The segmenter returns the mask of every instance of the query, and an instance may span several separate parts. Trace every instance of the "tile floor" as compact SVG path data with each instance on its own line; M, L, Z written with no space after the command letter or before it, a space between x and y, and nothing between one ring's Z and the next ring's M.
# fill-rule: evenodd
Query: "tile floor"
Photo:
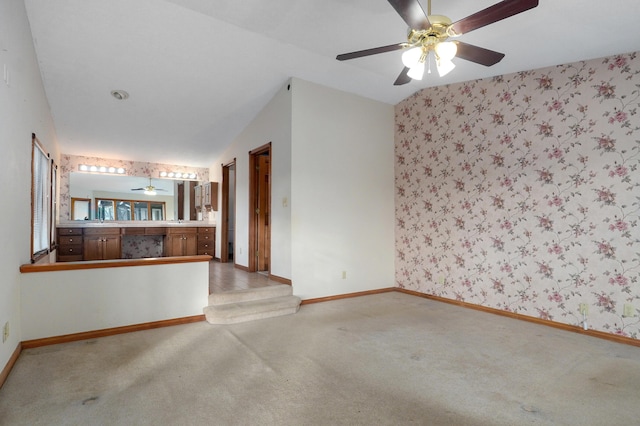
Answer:
M279 285L280 283L270 280L267 275L259 273L252 273L244 271L235 267L234 263L221 263L217 261L211 261L209 269L209 292L214 293L254 288L263 287L271 285Z

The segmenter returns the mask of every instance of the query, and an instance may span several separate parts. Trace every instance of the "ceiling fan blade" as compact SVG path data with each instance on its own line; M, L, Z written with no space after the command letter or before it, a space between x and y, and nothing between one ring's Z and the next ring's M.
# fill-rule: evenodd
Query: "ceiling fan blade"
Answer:
M505 54L491 50L458 41L454 41L457 45L457 50L456 57L483 65L487 66L491 66L497 63L504 58Z
M130 190L133 190L131 191L145 190L145 188L134 188Z
M398 86L399 85L403 85L408 83L412 80L411 79L408 75L408 73L410 69L408 67L404 67L404 68L397 78L394 83L394 85Z
M337 55L336 59L341 61L346 60L367 56L378 54L401 49L405 46L402 42L397 44L390 45L374 48L368 49L342 54Z
M449 27L452 32L457 35L464 34L487 25L515 15L538 6L538 0L504 0L467 17L455 22Z
M388 0L389 2L396 11L403 19L411 29L422 30L430 29L431 25L426 14L423 9L418 0Z

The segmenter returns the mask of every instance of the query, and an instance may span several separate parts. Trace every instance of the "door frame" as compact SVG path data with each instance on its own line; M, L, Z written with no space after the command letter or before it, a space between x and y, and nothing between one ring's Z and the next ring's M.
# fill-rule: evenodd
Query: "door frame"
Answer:
M248 272L257 272L256 252L258 237L258 230L256 216L255 212L257 207L258 185L257 179L259 175L256 170L258 162L257 157L262 155L268 153L270 166L272 155L272 143L271 142L249 151L249 206L248 210L249 214L248 245ZM271 209L271 189L267 195L267 208L270 215ZM267 270L270 274L271 256L268 257Z
M220 235L221 239L220 262L223 263L227 263L229 254L228 245L228 223L229 219L228 215L229 207L230 190L229 186L229 174L230 168L236 166L236 157L232 161L226 164L222 164L222 186L221 209L221 226ZM236 255L234 249L234 265L236 262ZM234 195L234 213L235 211L235 202L236 198ZM234 185L234 192L235 194L237 185ZM236 181L237 179L237 172L236 174ZM235 232L235 226L234 228L234 234ZM236 239L234 235L234 241Z

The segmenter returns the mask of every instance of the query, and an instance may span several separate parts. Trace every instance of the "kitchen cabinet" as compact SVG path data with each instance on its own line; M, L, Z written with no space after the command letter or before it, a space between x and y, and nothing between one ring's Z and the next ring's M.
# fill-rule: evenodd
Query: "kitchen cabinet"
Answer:
M179 228L167 228L167 232L164 243L165 251L165 256L184 256L197 255L198 250L197 229L196 227L181 227Z
M209 255L215 258L215 227L198 227L197 240L198 244L197 251L197 255Z
M83 242L83 260L98 260L119 259L121 256L121 243L120 228L85 228Z

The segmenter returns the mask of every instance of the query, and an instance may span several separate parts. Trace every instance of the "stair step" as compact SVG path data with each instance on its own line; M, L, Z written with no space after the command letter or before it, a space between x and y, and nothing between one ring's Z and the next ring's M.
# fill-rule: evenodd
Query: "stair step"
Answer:
M232 303L243 302L255 300L259 300L277 297L290 296L292 295L292 289L291 285L282 284L276 285L250 289L238 290L227 292L209 294L209 306L217 306Z
M204 313L208 322L212 324L231 324L284 315L293 314L298 311L301 300L298 296L288 295L287 296L273 297L266 299L235 302L217 305L211 305L204 308Z

